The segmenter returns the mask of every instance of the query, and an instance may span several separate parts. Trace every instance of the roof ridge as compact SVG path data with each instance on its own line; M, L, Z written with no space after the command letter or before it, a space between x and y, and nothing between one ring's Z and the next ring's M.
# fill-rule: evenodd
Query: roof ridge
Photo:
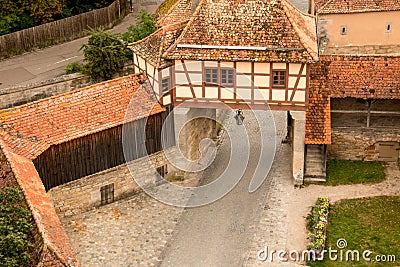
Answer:
M291 2L287 0L281 0L286 2L285 3L288 5L290 5L298 11L301 15L306 16L313 18L316 18L316 16L308 13L304 12L298 8Z
M316 58L313 56L316 52L317 51L313 51L311 47L306 43L304 39L303 34L301 34L301 30L299 28L293 20L292 16L290 15L286 5L288 4L292 7L294 11L299 13L299 15L303 15L301 11L299 10L287 0L280 0L285 3L283 3L283 8L286 15L288 19L296 33L299 38L300 42L306 50L314 60L318 60L318 58ZM314 19L317 17L313 16L310 16L310 18Z
M136 45L141 43L145 41L150 38L159 33L159 31L163 30L163 27L160 28L156 30L156 31L142 39L131 43L129 43L127 47L130 48L131 48L132 45Z
M8 112L19 109L23 107L31 106L31 105L39 103L48 101L51 99L55 99L81 91L85 91L90 89L94 87L95 86L99 86L103 85L107 83L114 82L121 80L126 79L129 77L137 77L138 81L142 79L143 79L141 74L131 74L109 80L103 81L102 82L89 85L82 88L78 88L64 93L52 96L37 100L17 106L12 107L5 109L0 110L0 115L6 112Z
M178 38L175 41L163 54L162 57L167 58L167 59L169 58L165 57L170 51L183 37L186 32L187 32L194 20L196 15L200 12L202 6L205 0L200 0L200 1L196 8L191 17L188 21L185 27L182 31Z
M318 11L315 12L319 13L319 11L324 9L326 5L327 7L328 3L329 5L331 1L332 2L334 0L328 0L327 2L320 7Z
M163 33L159 49L158 58L158 62L157 62L155 67L157 67L158 68L161 62L161 60L163 52L164 44L166 36L166 33L176 30L181 27L176 28L173 26L181 26L189 20L184 21L186 22L177 22L167 26L163 26L162 29L163 29ZM192 0L187 0L190 1ZM173 45L174 41L172 44Z
M182 0L178 0L178 1L175 2L177 3L174 3L162 17L157 20L157 24L159 24L159 22L165 20L165 18L173 12L174 8L176 8ZM185 0L188 1L192 1L190 0Z

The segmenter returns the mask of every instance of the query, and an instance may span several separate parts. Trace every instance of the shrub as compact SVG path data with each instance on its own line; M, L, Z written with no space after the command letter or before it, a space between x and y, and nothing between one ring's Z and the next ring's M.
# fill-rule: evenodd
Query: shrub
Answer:
M82 47L84 54L84 59L86 63L84 66L84 72L88 73L94 80L106 80L111 78L113 74L122 69L126 60L126 47L116 35L107 33L101 27L96 30L90 29L89 31L90 37L88 43L83 45Z
M69 64L65 67L66 74L80 73L84 70L83 69L80 63L78 62L73 62Z
M24 204L24 199L20 190L10 187L6 187L0 191L0 261L2 266L26 266L31 264L33 260L30 256L34 250L34 246L29 239L29 235L34 229L33 219L29 209Z
M122 34L122 38L125 42L129 43L138 41L148 36L157 30L156 24L156 20L157 16L155 14L151 14L146 11L142 9L138 15L136 15L136 17L137 21L135 25L131 25L126 33Z

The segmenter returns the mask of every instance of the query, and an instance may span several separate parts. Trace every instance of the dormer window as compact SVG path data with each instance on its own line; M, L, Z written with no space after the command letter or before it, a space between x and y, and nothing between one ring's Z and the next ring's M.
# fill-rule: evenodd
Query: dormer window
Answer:
M392 30L392 23L387 23L385 27L385 31L386 33L390 33Z
M347 35L347 26L346 25L342 25L341 27L340 25L340 34L343 35Z

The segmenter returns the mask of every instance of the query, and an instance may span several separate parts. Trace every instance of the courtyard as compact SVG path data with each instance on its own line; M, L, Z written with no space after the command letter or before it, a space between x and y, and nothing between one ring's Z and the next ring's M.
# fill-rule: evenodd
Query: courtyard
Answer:
M244 177L234 189L223 198L213 203L201 207L184 209L163 204L141 192L131 197L70 217L61 218L63 224L83 266L240 266L282 266L286 264L292 266L297 263L284 263L277 260L262 262L257 257L257 252L266 246L275 250L296 250L301 251L307 248L308 243L305 217L318 197L328 197L332 203L345 199L355 199L385 195L390 196L400 196L400 172L396 163L385 165L386 179L378 183L331 186L311 185L300 188L293 185L290 166L290 146L281 142L286 134L286 112L274 112L277 129L277 150L274 163L268 177L261 187L255 193L248 193L248 183L255 166L250 164ZM213 164L201 174L200 183L208 183L224 169L224 161L229 160L229 148L223 140L218 149L217 157ZM254 122L250 119L245 119L245 125L256 132ZM121 165L114 175L128 175ZM257 157L257 146L251 145L251 157ZM228 123L229 127L237 127L230 115L232 122Z

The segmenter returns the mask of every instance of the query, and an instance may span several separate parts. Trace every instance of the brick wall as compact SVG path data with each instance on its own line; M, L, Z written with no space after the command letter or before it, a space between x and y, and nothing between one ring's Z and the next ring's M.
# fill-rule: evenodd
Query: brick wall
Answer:
M328 158L331 159L360 160L378 160L378 154L377 147L374 145L378 142L400 142L400 129L370 128L332 128L332 144L328 146Z

